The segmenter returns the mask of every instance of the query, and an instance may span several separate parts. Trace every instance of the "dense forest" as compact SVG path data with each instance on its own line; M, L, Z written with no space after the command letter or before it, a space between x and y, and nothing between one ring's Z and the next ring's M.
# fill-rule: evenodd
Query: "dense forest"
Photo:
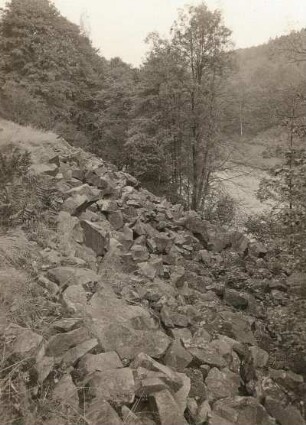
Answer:
M82 29L65 19L49 0L12 0L2 12L0 26L0 69L1 95L0 108L2 116L21 124L30 124L40 128L54 130L72 144L85 147L136 176L147 187L157 194L165 194L173 201L178 201L212 219L224 218L229 221L235 209L231 198L219 190L216 175L228 166L232 143L241 143L267 129L280 126L288 140L288 147L278 150L279 164L262 184L258 195L262 201L272 199L275 206L269 220L265 217L266 226L273 227L269 233L289 236L293 242L305 231L306 202L305 189L305 106L306 84L306 31L294 32L257 47L235 50L231 40L231 30L224 25L221 11L209 11L204 3L195 7L187 7L179 13L166 40L154 32L147 37L148 51L144 63L137 69L118 58L107 60L95 49ZM248 225L256 234L258 218L251 218ZM291 243L300 251L300 243Z

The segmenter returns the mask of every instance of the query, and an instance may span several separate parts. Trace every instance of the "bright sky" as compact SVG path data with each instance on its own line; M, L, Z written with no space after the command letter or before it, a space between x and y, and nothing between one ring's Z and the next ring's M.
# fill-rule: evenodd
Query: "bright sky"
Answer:
M146 47L144 40L149 32L157 31L163 35L167 35L170 28L177 15L177 9L187 4L197 4L201 0L53 0L60 12L70 20L79 24L81 15L87 16L91 31L91 38L95 47L99 48L102 54L108 59L115 56L119 56L127 62L136 65L140 64L145 55ZM206 0L207 6L211 9L222 9L226 25L233 31L233 41L237 47L246 47L263 43L274 37L306 26L306 0ZM4 4L6 0L0 0L0 6Z

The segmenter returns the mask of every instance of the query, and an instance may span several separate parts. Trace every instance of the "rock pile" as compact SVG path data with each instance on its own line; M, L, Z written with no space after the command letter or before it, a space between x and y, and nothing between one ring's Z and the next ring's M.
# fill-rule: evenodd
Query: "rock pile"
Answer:
M266 262L267 251L260 243L252 242L241 232L221 229L201 219L196 213L184 210L181 205L173 205L142 188L134 177L80 151L76 154L72 150L36 170L53 180L60 195L61 210L57 218L58 241L55 247L45 249L42 253L45 263L38 282L53 300L63 306L65 315L50 326L48 335L43 337L18 325L10 325L5 332L6 343L15 359L31 358L33 377L29 384L34 395L38 388L48 387L51 399L65 405L67 410L83 412L88 425L182 425L186 424L231 425L305 425L301 401L305 390L304 377L291 371L272 367L268 352L258 345L272 338L265 328L265 300L274 308L290 301L289 283L293 293L306 291L294 281L287 283L273 279ZM226 271L227 264L233 264L231 276Z

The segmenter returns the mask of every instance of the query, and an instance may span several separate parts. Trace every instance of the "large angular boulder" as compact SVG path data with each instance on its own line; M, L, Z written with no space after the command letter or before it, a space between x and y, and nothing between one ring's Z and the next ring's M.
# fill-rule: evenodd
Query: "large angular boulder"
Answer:
M219 399L233 396L238 395L238 390L240 386L240 376L232 372L226 368L220 370L216 368L212 368L209 372L205 382L207 386L209 398L213 401Z
M187 421L179 410L178 405L175 399L169 390L164 390L154 393L154 398L159 417L160 425L188 425Z
M86 220L82 220L81 223L84 233L84 242L86 246L90 248L95 252L97 256L104 256L109 249L110 239L109 227L105 222L97 223L93 223Z
M166 334L159 330L157 325L148 312L141 307L127 304L122 300L117 298L114 295L108 294L103 293L96 293L91 299L87 306L87 313L91 319L91 331L97 337L105 351L116 351L121 358L133 359L138 353L144 352L155 358L160 358L166 351L170 343L170 339Z

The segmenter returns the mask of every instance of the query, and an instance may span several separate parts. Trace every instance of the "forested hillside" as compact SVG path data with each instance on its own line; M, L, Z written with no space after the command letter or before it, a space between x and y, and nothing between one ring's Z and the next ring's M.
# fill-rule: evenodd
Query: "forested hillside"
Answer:
M283 194L277 197L275 192L261 193L261 200L273 198L274 205L289 205L290 215L294 209L293 180L302 181L299 169L293 157L289 161L285 154L288 147L292 156L299 157L305 141L305 95L306 89L305 30L272 40L264 45L235 51L231 42L231 30L224 25L221 11L209 11L204 2L201 6L187 8L179 13L166 40L155 33L147 37L148 52L144 63L137 69L117 58L107 61L101 52L96 51L82 30L62 16L49 0L12 0L2 12L0 27L1 112L4 117L21 124L31 124L37 127L55 131L73 144L87 148L136 176L147 187L157 194L166 194L169 199L180 202L214 221L231 223L234 219L238 201L227 193L221 181L236 181L236 176L250 175L252 167L267 171L277 163L291 169L290 176L279 182ZM302 215L300 201L295 209ZM266 175L258 174L257 180ZM275 134L275 138L265 136Z

